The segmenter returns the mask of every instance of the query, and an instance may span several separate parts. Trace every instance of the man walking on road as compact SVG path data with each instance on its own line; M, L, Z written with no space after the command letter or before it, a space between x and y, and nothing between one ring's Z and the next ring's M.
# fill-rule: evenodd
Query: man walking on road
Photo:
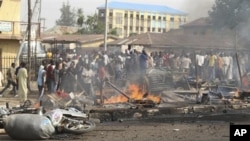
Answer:
M1 98L3 94L6 89L10 87L11 84L13 88L12 90L15 96L16 94L16 89L17 85L16 81L15 68L16 70L15 65L15 63L12 63L11 66L7 71L7 80L8 80L7 84L4 89L0 92L0 96Z
M20 104L23 104L27 99L28 88L27 87L27 76L28 78L27 69L25 67L26 65L23 61L20 65L21 68L19 70L17 74L18 84L18 94L20 98Z

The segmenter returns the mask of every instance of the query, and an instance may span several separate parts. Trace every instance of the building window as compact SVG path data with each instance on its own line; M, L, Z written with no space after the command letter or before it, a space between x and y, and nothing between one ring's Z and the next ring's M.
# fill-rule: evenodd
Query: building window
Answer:
M151 16L148 16L148 20L152 19L151 18Z
M136 31L139 31L139 27L136 27Z
M171 17L170 20L170 29L174 29L174 17Z
M122 28L117 28L117 33L118 35L122 35Z
M128 16L128 14L126 12L124 16L126 19Z
M174 22L170 21L170 29L174 29Z
M118 12L116 14L116 24L122 24L123 22L123 14Z
M144 15L141 15L141 19L144 19Z
M148 33L149 32L151 31L149 26L147 29Z
M155 32L155 28L152 28L152 32Z
M180 24L182 21L182 19L180 17L179 20Z
M170 20L172 22L174 22L174 17L171 17Z
M130 14L130 18L133 18L133 14Z
M161 28L158 28L158 32L161 32Z
M133 31L133 27L131 25L130 27L130 31Z
M3 0L0 0L0 8L2 4L2 2Z
M162 25L162 21L158 21L157 23L159 28L160 26L160 29Z
M102 17L104 17L104 12L101 12L100 15Z
M109 29L112 29L113 28L112 24L109 24Z
M157 19L156 18L156 16L153 16L153 20Z
M143 33L144 29L143 27L142 27L140 27L140 31L142 31Z
M163 21L161 25L161 28L166 28L166 21Z
M124 30L127 30L128 27L126 26L124 26Z
M160 17L159 15L158 20L161 20L161 16Z
M139 15L137 13L136 18L137 19L139 19Z
M165 28L162 29L163 31L164 34L166 31L166 29Z
M163 21L166 21L166 17L163 17Z
M110 11L109 16L112 17L113 15L112 11L111 13Z

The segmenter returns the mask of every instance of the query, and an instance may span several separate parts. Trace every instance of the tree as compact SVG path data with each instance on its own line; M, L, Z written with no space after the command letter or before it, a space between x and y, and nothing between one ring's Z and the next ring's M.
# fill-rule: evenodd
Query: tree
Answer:
M112 30L108 33L111 35L119 36L118 35L117 28L115 28L111 29Z
M87 30L91 32L94 31L94 30L98 23L98 17L96 13L92 16L88 15L90 16L87 16L86 25Z
M61 10L60 8L61 13L60 20L59 18L56 22L56 25L65 26L75 26L76 22L75 21L75 14L74 9L71 9L71 5L70 7L69 2L66 3L68 4L63 3Z
M214 6L213 6L211 11L209 11L209 16L210 16L213 23L216 27L229 27L230 29L234 29L235 27L240 26L243 24L245 24L249 21L250 7L250 1L248 0L216 0Z
M104 32L104 24L99 21L98 19L98 15L96 14L92 15L88 15L86 19L86 21L84 21L84 25L80 30L79 28L78 33L83 34L103 34Z
M129 36L130 37L138 35L137 33L130 33Z
M81 27L84 25L85 19L84 15L83 14L83 10L81 8L77 10L77 18L78 16L77 20L77 24L80 28Z

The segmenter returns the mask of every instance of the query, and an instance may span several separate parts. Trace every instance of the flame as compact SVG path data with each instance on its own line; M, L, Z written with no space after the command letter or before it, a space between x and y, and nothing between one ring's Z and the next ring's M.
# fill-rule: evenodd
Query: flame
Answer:
M129 84L128 90L127 92L129 97L134 100L141 100L145 98L144 96L145 92L142 91L138 85L132 84L130 86ZM125 96L121 95L116 95L118 96L113 96L108 99L104 100L104 104L119 103L129 102L128 101L128 100ZM146 98L155 102L156 103L160 103L161 98L158 96L156 96L149 94Z
M40 102L38 102L34 103L35 104L31 107L38 109L40 106Z
M234 95L235 98L239 98L240 96L239 89L237 88Z

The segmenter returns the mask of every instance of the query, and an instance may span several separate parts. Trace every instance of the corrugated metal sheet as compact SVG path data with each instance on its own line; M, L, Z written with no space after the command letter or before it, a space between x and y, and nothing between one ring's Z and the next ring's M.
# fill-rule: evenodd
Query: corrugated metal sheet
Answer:
M162 13L166 14L181 15L186 15L188 14L184 12L176 9L171 8L167 6L158 5L144 4L133 3L121 2L117 2L113 1L115 2L109 2L108 4L108 8L111 9L120 9L127 10L140 11L149 12ZM105 5L101 5L103 6L98 7L98 9L104 9L105 7Z

